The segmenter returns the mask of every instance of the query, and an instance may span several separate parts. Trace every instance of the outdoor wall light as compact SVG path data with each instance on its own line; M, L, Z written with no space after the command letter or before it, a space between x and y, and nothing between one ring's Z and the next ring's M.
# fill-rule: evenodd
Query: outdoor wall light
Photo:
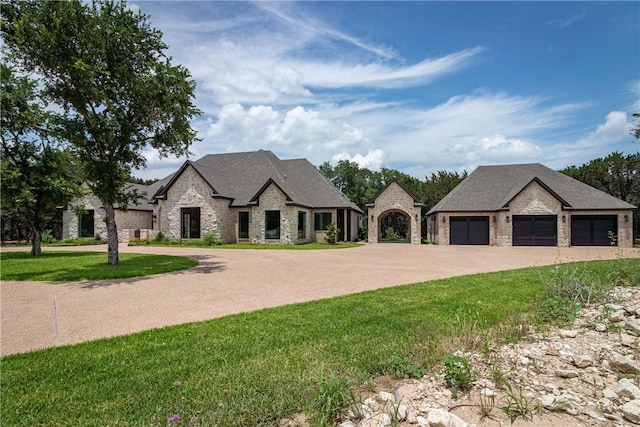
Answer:
M562 222L566 222L567 219L565 215L562 215Z
M442 218L442 222L445 223L446 223L446 218L444 215Z
M506 218L506 222L509 223L510 221L510 216L507 215Z
M371 221L374 221L374 215L371 215Z
M494 223L497 221L497 217L495 216L494 217L493 215L492 220Z
M415 219L417 222L418 218L418 216L416 213L415 215Z
M624 217L625 222L629 222L629 215L627 214L625 214Z

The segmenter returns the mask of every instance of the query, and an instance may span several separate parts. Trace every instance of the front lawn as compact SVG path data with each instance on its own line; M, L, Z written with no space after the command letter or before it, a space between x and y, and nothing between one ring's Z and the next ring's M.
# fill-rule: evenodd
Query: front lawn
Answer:
M316 242L297 244L272 244L250 243L225 243L221 241L216 241L212 242L204 239L182 240L178 239L164 239L160 240L148 239L133 239L129 241L129 246L180 246L204 248L233 249L249 249L272 250L312 250L335 249L344 249L364 246L362 243L350 242L341 242L332 245L325 242Z
M336 298L270 309L207 321L153 330L131 335L1 358L1 382L2 426L25 425L165 425L277 426L282 419L311 408L320 396L346 385L355 390L367 386L376 375L415 375L433 368L445 354L464 347L487 346L500 341L517 339L542 292L542 277L552 271L553 266L467 276L378 290ZM618 268L615 260L584 263L599 276L609 275ZM636 274L640 269L640 259L624 264Z
M29 281L66 281L118 279L150 275L186 269L197 265L198 261L191 258L174 256L119 253L120 264L116 266L108 265L106 252L84 252L66 251L62 252L44 251L41 256L35 257L26 252L6 252L0 253L0 280Z

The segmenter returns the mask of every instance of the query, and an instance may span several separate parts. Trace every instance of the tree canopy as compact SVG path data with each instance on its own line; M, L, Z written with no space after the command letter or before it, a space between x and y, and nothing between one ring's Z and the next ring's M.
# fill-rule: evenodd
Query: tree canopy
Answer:
M196 140L196 134L190 125L191 118L201 113L193 104L195 84L186 68L172 64L160 31L150 27L147 16L131 11L124 1L97 0L90 4L78 1L15 0L1 3L1 29L5 44L15 64L21 71L36 74L41 82L46 100L64 112L59 123L60 138L65 139L78 159L83 180L104 205L107 223L110 264L118 264L118 243L114 207L125 208L140 196L126 184L132 180L131 170L146 167L145 150L154 149L162 156L187 154L191 143Z

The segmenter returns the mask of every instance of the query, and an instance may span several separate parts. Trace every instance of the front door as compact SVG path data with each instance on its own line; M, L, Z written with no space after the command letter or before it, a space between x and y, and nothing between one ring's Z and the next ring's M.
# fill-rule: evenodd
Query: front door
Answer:
M339 230L337 237L338 242L339 241L345 241L345 218L344 220L345 210L343 209L338 209L337 212L337 222L336 224Z

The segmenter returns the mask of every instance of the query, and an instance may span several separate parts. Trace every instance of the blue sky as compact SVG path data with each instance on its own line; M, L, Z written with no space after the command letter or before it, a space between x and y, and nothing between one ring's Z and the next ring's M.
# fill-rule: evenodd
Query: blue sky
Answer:
M202 140L192 146L193 159L205 154L269 149L281 158L308 158L313 164L348 159L374 170L387 166L421 178L437 170L470 171L479 165L540 162L558 170L616 152L637 153L640 145L627 131L635 121L631 113L640 112L640 2L162 2L140 1L128 5L149 15L151 25L162 31L174 62L187 66L197 84L195 104L205 113L192 122ZM147 178L160 178L174 171L185 159L160 159L149 151L147 169L135 175Z

